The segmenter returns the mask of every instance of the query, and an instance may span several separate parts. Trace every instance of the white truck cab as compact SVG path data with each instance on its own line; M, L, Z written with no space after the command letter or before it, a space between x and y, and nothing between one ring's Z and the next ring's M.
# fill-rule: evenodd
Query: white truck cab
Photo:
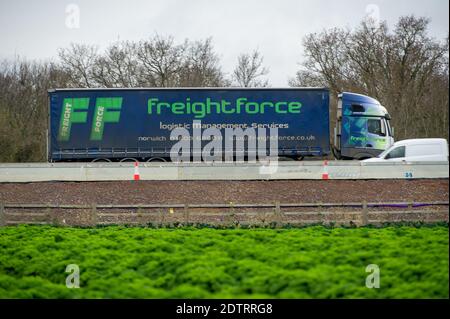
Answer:
M424 138L422 139L409 139L396 142L390 147L376 157L364 160L362 162L383 162L388 161L399 162L403 161L407 162L416 161L448 161L449 152L448 151L448 144L446 139L436 138Z

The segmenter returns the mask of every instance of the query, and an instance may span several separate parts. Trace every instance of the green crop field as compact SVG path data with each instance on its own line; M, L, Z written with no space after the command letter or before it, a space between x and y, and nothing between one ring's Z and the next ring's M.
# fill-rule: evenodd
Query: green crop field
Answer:
M449 298L448 225L419 226L391 226L383 228L328 228L319 226L300 228L271 229L151 228L114 227L94 228L69 228L46 226L21 226L0 228L0 298ZM70 264L78 264L80 271L80 289L66 288L66 267ZM371 289L365 287L368 264L377 264L380 270L380 287Z

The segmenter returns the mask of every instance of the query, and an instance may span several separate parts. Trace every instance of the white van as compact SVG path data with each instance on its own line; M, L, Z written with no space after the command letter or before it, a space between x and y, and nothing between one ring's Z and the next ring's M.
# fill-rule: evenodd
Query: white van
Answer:
M446 139L436 138L425 138L423 139L409 139L396 142L389 148L374 158L363 160L363 162L378 162L393 161L397 162L404 161L448 161L449 152L448 151L448 145Z

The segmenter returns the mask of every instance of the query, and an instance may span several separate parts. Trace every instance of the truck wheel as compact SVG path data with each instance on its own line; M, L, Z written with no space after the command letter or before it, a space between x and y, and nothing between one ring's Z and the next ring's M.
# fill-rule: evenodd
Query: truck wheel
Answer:
M105 158L97 158L93 160L91 161L93 162L113 162L109 159Z
M155 157L153 158L151 158L146 161L148 162L165 162L167 161L163 158Z
M121 159L120 162L139 162L137 159L133 158L123 158L125 159Z

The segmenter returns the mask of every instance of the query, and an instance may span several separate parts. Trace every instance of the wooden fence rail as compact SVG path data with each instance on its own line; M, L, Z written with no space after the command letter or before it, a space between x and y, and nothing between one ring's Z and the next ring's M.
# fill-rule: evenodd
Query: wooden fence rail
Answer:
M124 204L94 204L97 209L105 209L109 208L114 209L127 209L150 208L183 208L187 205L191 208L274 208L278 207L282 208L299 207L365 207L407 207L440 206L449 206L449 201L434 201L432 202L354 202L332 203L282 203L278 202L270 203L257 203L241 204L230 202L231 203L208 204ZM47 208L70 209L88 209L93 207L93 205L59 204L0 204L3 208L30 209L42 209Z
M360 226L372 224L399 222L449 222L448 201L420 202L363 202L359 203L291 203L239 204L231 202L224 204L144 204L112 205L40 204L8 204L0 203L0 226L22 224L46 224L91 226L117 224L133 224L142 225L151 224L164 225L183 224L240 225L294 224L347 224ZM315 211L291 211L295 208L315 208ZM350 208L346 211L338 210L330 211L329 208ZM425 210L420 208L433 206L438 208ZM407 210L398 210L402 208L407 208Z

